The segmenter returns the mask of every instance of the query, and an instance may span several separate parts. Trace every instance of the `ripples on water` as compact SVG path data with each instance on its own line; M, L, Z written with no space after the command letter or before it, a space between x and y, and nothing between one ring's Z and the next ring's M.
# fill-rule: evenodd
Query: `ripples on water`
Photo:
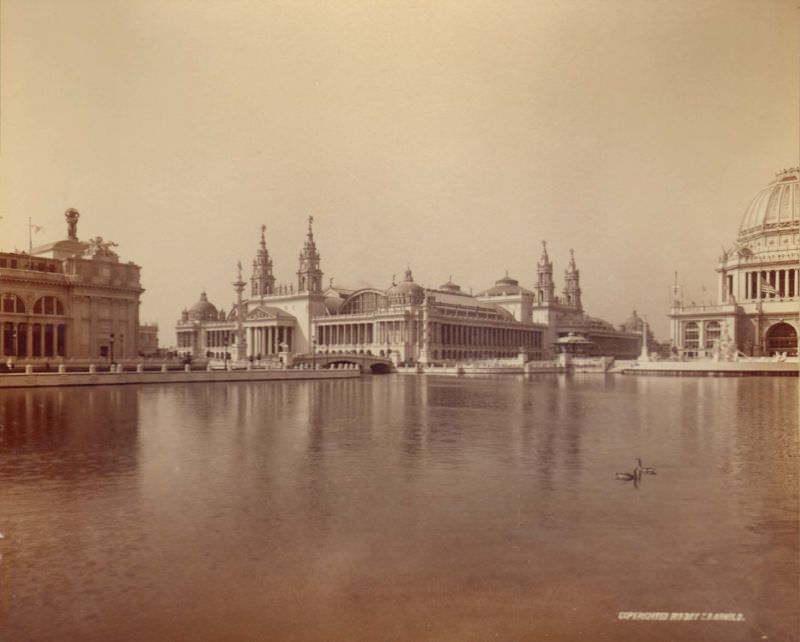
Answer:
M468 378L389 376L343 381L82 388L0 392L0 550L0 640L484 640L488 638L524 640L789 640L798 631L798 386L796 378L690 379L544 375L531 377ZM618 622L618 611L742 612L747 622ZM632 470L637 456L658 470L638 485L615 481L614 472Z

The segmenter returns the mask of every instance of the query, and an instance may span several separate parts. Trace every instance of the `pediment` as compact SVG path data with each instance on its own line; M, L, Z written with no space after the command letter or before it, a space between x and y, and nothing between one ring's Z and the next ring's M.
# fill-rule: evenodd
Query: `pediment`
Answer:
M247 312L245 320L250 321L279 320L294 320L294 317L290 314L277 308L270 306L261 305Z
M260 307L250 311L247 315L247 320L264 320L277 319L277 315L270 311Z

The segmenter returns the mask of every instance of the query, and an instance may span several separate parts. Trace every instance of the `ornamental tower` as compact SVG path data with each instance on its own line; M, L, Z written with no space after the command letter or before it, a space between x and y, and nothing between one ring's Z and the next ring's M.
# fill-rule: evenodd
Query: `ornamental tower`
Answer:
M299 256L299 268L297 273L298 279L298 292L322 293L322 279L323 273L320 269L320 256L314 241L312 226L313 222L313 216L309 216L307 237L302 251Z
M547 304L556 302L554 297L555 286L553 280L553 265L548 256L546 245L546 241L542 241L542 253L537 266L537 272L538 278L536 286L536 302L539 304Z
M274 293L274 283L275 281L272 270L273 264L266 247L265 236L266 225L261 225L261 233L260 246L253 261L253 269L251 279L251 296L255 297L260 296L270 295Z
M574 256L574 250L570 249L571 258L568 267L565 271L565 286L563 292L564 303L578 310L582 310L581 296L581 292L579 280L580 275L575 263Z

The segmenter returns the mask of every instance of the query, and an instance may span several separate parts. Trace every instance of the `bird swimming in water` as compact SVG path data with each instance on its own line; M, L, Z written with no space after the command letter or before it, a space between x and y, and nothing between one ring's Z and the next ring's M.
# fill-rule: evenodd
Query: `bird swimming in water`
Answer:
M648 474L655 475L656 473L656 469L651 467L643 467L641 458L637 458L638 465L639 471L640 469L641 474Z
M641 476L640 468L637 466L632 473L624 472L621 473L619 472L616 473L616 479L623 481L634 481L638 482Z

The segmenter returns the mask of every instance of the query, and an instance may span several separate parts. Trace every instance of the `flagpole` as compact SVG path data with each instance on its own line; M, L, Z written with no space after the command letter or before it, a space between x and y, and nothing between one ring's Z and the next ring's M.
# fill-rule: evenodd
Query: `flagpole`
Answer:
M28 266L29 271L32 266L32 224L31 217L29 217L29 251L28 255L29 257Z

